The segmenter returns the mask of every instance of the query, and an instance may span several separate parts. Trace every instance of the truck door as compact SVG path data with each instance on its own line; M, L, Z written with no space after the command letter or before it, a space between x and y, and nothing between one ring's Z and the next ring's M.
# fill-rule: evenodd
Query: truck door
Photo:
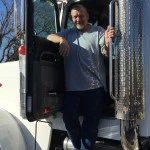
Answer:
M20 59L20 63L21 93L21 102L25 109L25 113L28 120L32 121L47 117L55 112L60 110L62 105L64 86L63 58L58 54L59 46L47 40L47 36L52 33L58 32L60 27L59 24L59 19L58 8L57 3L53 0L54 1L46 0L26 0L25 3L25 32L24 36L22 40L22 45L24 44L26 50L24 54L19 54ZM21 63L21 60L24 60L24 63Z

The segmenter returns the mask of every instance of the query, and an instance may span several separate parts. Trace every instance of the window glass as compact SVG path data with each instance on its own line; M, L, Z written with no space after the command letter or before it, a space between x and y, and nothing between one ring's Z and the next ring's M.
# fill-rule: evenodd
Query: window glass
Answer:
M34 32L37 36L46 37L50 34L55 32L55 9L53 4L48 0L34 0L34 14L33 12L34 16Z

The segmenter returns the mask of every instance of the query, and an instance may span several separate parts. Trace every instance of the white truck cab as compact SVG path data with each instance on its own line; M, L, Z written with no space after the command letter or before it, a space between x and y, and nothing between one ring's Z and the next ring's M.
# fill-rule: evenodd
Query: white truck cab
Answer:
M68 138L64 124L62 120L62 114L61 110L62 106L65 87L63 64L63 59L59 54L59 45L53 43L47 40L48 35L67 28L72 28L75 26L71 23L70 16L70 9L72 5L79 3L84 4L89 12L90 16L89 22L94 25L99 25L106 29L107 25L115 26L116 32L116 40L110 42L114 42L115 52L111 46L109 59L105 58L110 93L106 93L106 103L104 109L104 115L99 125L98 137L95 146L95 150L103 149L104 150L138 150L142 149L146 150L150 149L149 144L150 130L149 126L150 122L149 111L150 103L149 99L150 95L149 77L150 73L149 65L150 67L149 50L150 44L149 40L150 34L149 26L150 26L149 10L150 2L146 0L112 0L70 0L66 1L46 0L21 0L22 16L20 41L21 45L19 49L20 89L20 97L19 101L20 105L20 112L22 119L30 124L41 121L41 119L44 119L43 126L48 123L52 130L52 136L48 135L47 140L44 131L43 136L46 141L48 149L53 150L57 149L74 150L71 142Z

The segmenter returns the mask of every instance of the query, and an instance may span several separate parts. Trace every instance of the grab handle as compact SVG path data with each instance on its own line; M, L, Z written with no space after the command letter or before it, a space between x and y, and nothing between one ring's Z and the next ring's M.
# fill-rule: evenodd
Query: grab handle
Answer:
M112 70L113 64L113 43L112 38L110 38L109 47L109 92L112 99L117 100L117 96L116 98L113 94L113 70L112 72L113 68ZM109 9L109 26L112 27L113 27L113 5L116 1L118 6L118 0L113 0L110 2Z

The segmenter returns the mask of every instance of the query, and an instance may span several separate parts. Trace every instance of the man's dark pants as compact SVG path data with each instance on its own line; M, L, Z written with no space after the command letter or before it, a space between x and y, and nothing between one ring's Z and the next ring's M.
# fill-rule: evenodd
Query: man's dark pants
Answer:
M99 121L102 115L102 111L104 99L104 88L102 87L100 88L84 91L70 91L66 92L64 104L63 114L63 118L69 137L71 140L75 148L81 150L92 150L93 147L96 139L97 138L98 128ZM82 104L83 117L84 117L82 125L80 125L79 119L80 109L80 105L82 102L83 106Z

